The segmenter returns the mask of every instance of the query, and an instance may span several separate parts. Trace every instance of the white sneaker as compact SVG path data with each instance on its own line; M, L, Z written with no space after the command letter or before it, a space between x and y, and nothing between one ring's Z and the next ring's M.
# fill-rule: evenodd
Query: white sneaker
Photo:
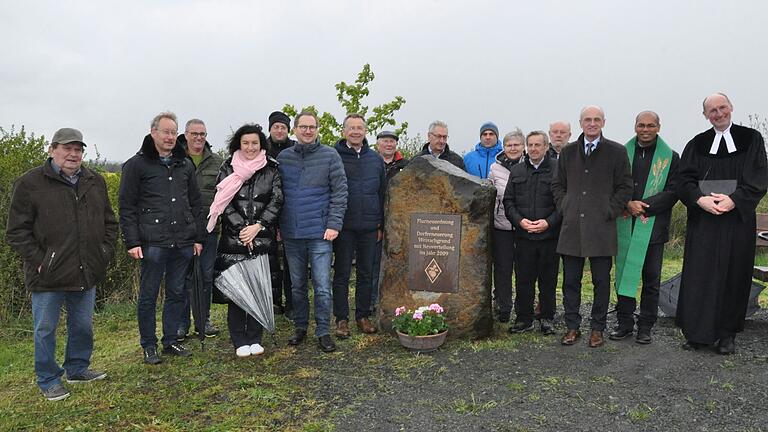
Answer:
M247 357L251 355L251 351L250 346L246 345L245 345L236 349L236 355L239 357Z
M264 349L261 345L257 343L257 344L250 345L250 354L255 355L259 355L263 354L265 350Z

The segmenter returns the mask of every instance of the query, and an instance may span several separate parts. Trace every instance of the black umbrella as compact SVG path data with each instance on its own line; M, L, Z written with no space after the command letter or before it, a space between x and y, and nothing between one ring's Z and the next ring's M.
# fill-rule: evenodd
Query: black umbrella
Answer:
M205 332L204 330L207 318L206 312L208 301L206 297L203 284L202 271L199 256L195 255L193 257L189 272L187 276L188 280L187 286L191 286L191 306L195 328L198 330L198 335L201 345L201 349L204 350Z
M658 315L662 317L675 317L677 307L681 277L681 273L679 273L661 284L658 308L659 308ZM750 317L761 308L757 299L764 288L762 284L752 281L751 290L746 313L746 317Z

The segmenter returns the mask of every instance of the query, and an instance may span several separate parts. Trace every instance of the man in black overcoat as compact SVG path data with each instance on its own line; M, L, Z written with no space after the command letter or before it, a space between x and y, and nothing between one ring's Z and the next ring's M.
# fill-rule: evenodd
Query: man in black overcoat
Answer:
M552 182L552 189L557 209L563 217L557 251L563 258L563 297L567 330L561 341L562 345L573 345L580 336L581 315L579 311L581 300L581 283L585 259L589 257L594 289L594 300L591 313L589 347L598 347L604 344L603 336L610 295L610 275L613 257L617 254L617 241L616 218L621 215L632 196L633 184L627 153L624 146L601 136L606 117L599 106L588 106L582 109L579 122L583 131L576 141L568 144L561 150L556 174Z

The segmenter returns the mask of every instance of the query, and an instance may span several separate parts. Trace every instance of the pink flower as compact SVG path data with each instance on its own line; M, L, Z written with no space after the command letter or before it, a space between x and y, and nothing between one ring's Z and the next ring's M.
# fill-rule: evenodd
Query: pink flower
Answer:
M419 320L423 319L423 315L422 312L418 312L418 311L413 314L413 319L415 320Z
M434 312L439 314L444 312L444 310L439 304L435 303L436 304L431 304L428 309Z
M403 306L402 306L395 309L395 316L399 316L402 314L406 312L406 308Z

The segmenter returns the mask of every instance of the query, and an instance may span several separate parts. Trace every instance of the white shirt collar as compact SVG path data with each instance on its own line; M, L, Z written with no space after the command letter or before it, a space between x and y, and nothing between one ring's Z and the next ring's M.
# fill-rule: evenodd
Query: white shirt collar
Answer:
M715 128L715 135L709 154L716 154L719 150L721 138L725 139L726 146L728 153L733 153L737 151L734 141L730 132L731 127L732 123L723 131L719 131Z
M593 141L589 141L587 137L585 135L584 140L584 146L585 154L587 150L590 143L593 144L592 152L593 151L597 148L600 140L600 136Z

